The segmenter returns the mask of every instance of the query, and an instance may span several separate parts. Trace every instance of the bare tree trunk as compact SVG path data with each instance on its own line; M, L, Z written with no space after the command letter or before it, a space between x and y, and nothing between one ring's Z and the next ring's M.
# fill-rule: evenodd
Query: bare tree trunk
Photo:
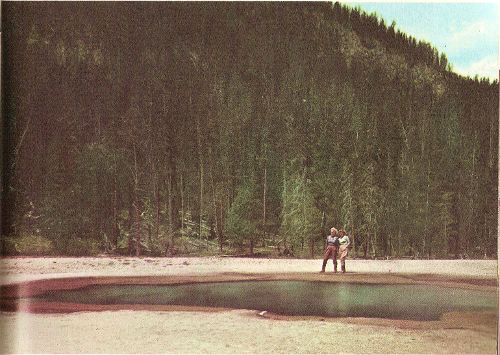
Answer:
M174 244L174 228L173 207L173 194L172 179L172 175L171 171L169 171L167 179L168 179L167 183L168 195L168 204L167 209L169 225L168 229L168 233L170 237L171 242L169 247L173 248Z
M374 258L375 258L376 254L376 231L370 233L370 239L371 253ZM374 225L376 225L375 223Z
M114 247L117 247L118 243L118 239L117 216L118 215L117 208L117 190L115 185L113 193L113 216L112 237L112 242Z
M493 118L490 122L489 137L489 141L488 160L488 166L493 166L494 158L496 154L493 153L495 153L494 144L494 134L495 130L494 127L494 123L495 115L493 114L490 116Z
M326 214L324 210L322 213L321 234L321 238L322 240L326 237L325 233L326 219Z
M204 178L204 168L202 151L201 144L201 133L200 120L198 116L197 118L197 138L198 152L198 156L200 168L200 184L199 207L199 234L200 240L202 237L202 225L203 205L203 198L204 192L203 188Z
M223 237L222 233L221 216L221 212L217 200L216 191L216 187L213 175L213 161L211 156L212 152L209 147L209 171L212 189L213 204L214 208L215 219L216 235L218 239L219 243L219 249L221 253L222 251Z
M180 188L181 206L181 229L183 232L185 227L184 225L185 221L184 200L184 192L183 175L181 170L180 179Z
M216 193L216 189L215 184L212 177L213 200L213 201L215 213L215 221L216 233L219 243L219 249L221 253L223 249L223 237L221 221L221 213L220 208L217 202Z
M118 217L117 196L117 173L116 162L115 160L114 173L113 194L113 215L112 236L112 242L114 247L116 248L118 244Z
M263 228L263 238L265 241L266 233L266 202L267 178L267 167L265 163L264 164L264 178L263 197Z
M129 198L128 213L128 220L127 222L128 238L127 242L128 252L131 256L133 252L133 236L135 224L134 223L135 218L134 209L136 197L135 196L135 188L134 186L134 190L130 192Z
M155 230L155 240L158 241L159 239L159 235L160 215L160 196L158 176L156 179L156 185L157 183L156 190L156 211Z
M140 223L139 200L138 192L139 186L139 174L137 162L137 155L136 148L134 145L134 198L135 216L135 220L132 226L135 226L136 246L136 256L140 256L140 244L141 238Z
M15 148L14 151L14 161L12 165L12 169L14 169L16 168L19 156L19 152L21 148L25 136L28 130L31 119L31 116L28 116L28 120L26 124L26 126L22 133L18 143Z
M137 194L136 192L135 212L135 221L136 229L135 228L136 235L136 256L140 256L140 244L141 240L140 225L140 216L138 203L137 198Z

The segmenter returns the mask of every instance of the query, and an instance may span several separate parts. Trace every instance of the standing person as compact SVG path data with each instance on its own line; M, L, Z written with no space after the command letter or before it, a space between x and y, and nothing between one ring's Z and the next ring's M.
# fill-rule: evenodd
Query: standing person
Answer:
M331 257L333 262L334 268L334 272L337 272L337 258L339 243L338 232L336 228L332 227L331 229L331 233L327 238L326 242L326 246L321 273L324 273L328 259Z
M349 236L342 230L340 230L339 233L339 245L340 243L339 252L340 255L341 269L344 274L346 272L345 261L348 255L348 252L350 248L351 244L351 242Z

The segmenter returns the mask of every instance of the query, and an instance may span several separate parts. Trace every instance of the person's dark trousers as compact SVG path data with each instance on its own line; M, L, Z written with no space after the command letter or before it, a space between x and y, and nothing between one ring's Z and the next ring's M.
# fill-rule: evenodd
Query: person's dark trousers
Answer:
M334 272L337 272L337 258L338 248L335 246L328 246L325 252L323 261L322 270L321 272L325 272L327 261L331 256L332 260L334 267Z

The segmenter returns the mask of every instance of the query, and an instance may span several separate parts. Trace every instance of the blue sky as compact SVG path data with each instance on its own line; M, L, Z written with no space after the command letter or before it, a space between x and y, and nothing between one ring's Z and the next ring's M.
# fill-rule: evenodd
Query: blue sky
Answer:
M370 13L376 12L379 18L383 18L388 27L394 19L396 23L396 28L419 40L424 40L437 48L440 53L445 53L455 72L464 75L473 77L477 74L481 77L486 77L492 80L498 79L499 35L499 5L495 2L420 2L416 3L404 2L355 2L345 1L348 6L360 6L365 12Z

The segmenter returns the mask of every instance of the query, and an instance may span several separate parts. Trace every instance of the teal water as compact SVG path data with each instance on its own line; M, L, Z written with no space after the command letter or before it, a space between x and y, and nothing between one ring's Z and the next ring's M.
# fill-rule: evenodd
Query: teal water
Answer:
M422 320L438 320L442 313L454 311L481 311L497 309L497 292L459 289L425 285L380 285L299 281L242 281L234 282L201 283L178 285L95 285L73 290L50 291L32 300L112 305L120 304L175 305L217 307L266 311L286 315L303 315L333 317L368 317Z

